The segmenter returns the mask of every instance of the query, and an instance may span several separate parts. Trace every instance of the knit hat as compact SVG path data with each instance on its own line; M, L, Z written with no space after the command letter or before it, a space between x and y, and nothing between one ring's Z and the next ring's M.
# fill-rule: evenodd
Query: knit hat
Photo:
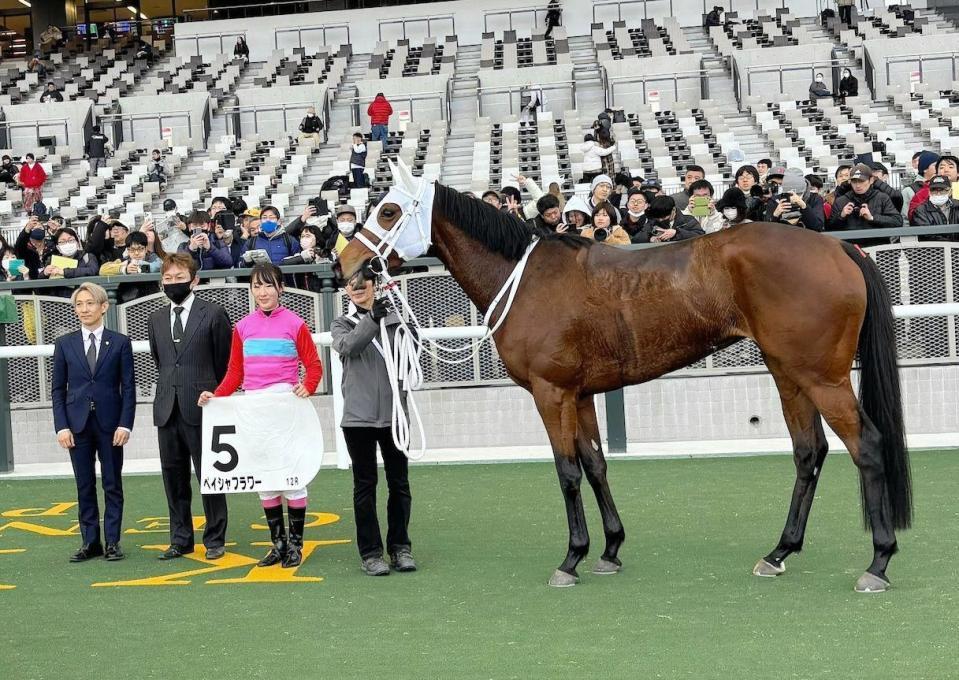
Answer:
M794 193L803 196L809 187L800 169L796 168L788 168L784 174L781 189L782 193Z
M611 178L607 174L602 174L595 177L592 181L590 189L591 193L595 190L598 185L604 183L608 184L612 189L613 183Z
M930 165L938 163L940 156L932 151L922 151L918 160L918 167L917 167L919 175L923 175Z
M738 208L744 211L748 208L745 194L737 187L731 187L724 192L721 199L716 205L717 209L722 210L728 208Z

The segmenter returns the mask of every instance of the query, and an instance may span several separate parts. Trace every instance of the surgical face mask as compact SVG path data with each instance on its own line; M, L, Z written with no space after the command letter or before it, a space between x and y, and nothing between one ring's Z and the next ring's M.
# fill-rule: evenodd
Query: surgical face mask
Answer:
M261 221L260 228L261 231L266 234L270 234L276 231L279 226L277 222L270 220Z
M78 244L73 241L63 243L58 245L58 249L61 254L66 257L71 257L77 253L78 249Z
M340 233L347 237L349 237L353 235L356 229L356 222L351 222L346 221L342 222L338 222L337 226Z
M311 237L301 237L300 242L301 248L305 250L315 247L315 239Z
M816 78L816 82L823 82L823 76L819 75L817 75Z
M645 211L635 212L632 210L628 210L628 214L635 219L637 219L642 216L644 215Z
M943 205L947 202L949 198L948 194L939 194L933 195L931 194L929 199L932 204L938 207Z
M732 220L738 218L738 209L734 208L723 208L723 214L727 219Z
M844 71L843 74L843 78L847 78L852 74L848 71Z

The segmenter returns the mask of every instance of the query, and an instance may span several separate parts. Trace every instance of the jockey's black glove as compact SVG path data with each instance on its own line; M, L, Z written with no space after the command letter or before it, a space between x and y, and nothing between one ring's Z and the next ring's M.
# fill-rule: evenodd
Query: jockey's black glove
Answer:
M370 314L373 320L378 322L389 314L390 310L390 305L389 301L386 297L382 297L375 300L371 309Z

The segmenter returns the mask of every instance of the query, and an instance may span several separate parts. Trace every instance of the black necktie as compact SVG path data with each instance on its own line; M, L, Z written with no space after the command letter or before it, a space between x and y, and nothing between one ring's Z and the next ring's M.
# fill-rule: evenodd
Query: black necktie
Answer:
M175 318L172 332L174 341L177 345L177 349L179 352L179 345L183 339L184 335L184 330L181 315L184 309L181 305L173 308L175 314Z
M86 354L88 364L91 374L94 374L96 366L97 360L96 341L94 333L90 333L89 336L90 344Z

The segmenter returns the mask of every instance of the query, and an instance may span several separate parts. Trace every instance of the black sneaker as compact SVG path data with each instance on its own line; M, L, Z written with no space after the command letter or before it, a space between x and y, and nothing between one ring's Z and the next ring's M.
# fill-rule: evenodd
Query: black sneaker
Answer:
M123 560L125 556L120 547L119 544L107 544L106 546L104 558L108 561L118 561Z
M383 558L378 556L379 557L374 557L363 559L361 565L362 570L368 575L373 576L384 576L390 573L389 567Z
M391 555L391 562L393 570L400 572L412 572L418 569L409 549L400 549Z

